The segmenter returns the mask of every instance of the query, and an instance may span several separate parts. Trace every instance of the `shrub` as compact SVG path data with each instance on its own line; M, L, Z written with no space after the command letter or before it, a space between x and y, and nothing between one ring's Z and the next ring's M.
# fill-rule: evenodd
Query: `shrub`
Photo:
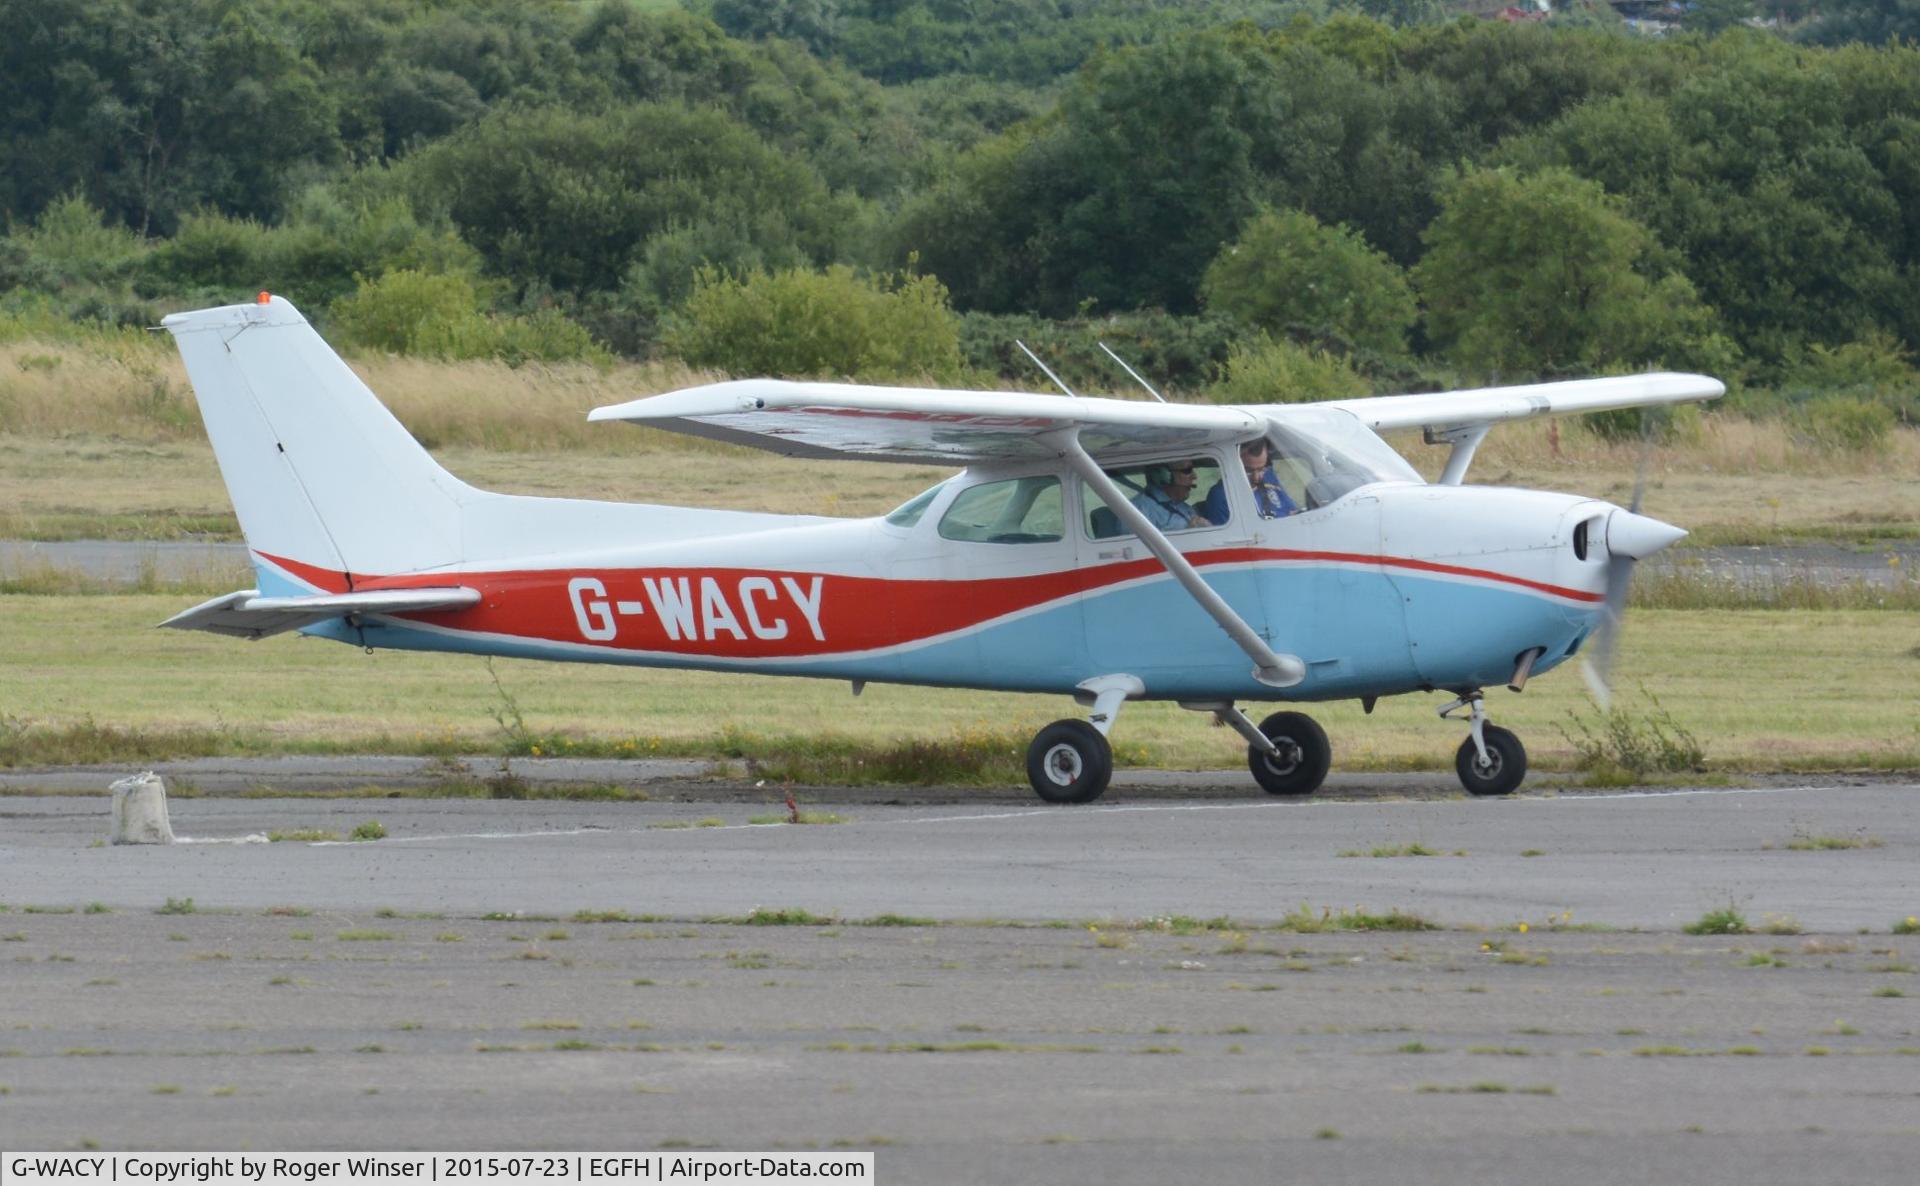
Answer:
M1836 347L1813 344L1783 367L1780 385L1782 392L1791 400L1812 400L1824 395L1845 394L1888 405L1906 424L1920 423L1920 371L1916 371L1910 353L1897 337L1875 330L1853 342Z
M274 233L253 220L232 218L215 213L198 213L185 216L175 236L156 247L146 261L135 287L145 295L155 297L211 289L232 289L231 299L240 299L240 294L272 285L269 239Z
M335 335L342 343L400 354L423 354L462 359L485 354L489 330L478 309L478 294L468 277L401 269L375 279L362 279L356 292L336 304L331 312Z
M839 264L820 272L795 269L733 277L711 267L696 274L694 290L670 319L664 345L692 366L722 369L734 374L889 381L924 377L951 378L959 374L958 320L949 307L946 289L934 277L899 274L859 276L849 267Z
M1599 719L1591 723L1578 713L1569 712L1566 723L1558 726L1560 733L1575 749L1577 768L1595 776L1642 776L1653 773L1677 773L1704 769L1706 758L1704 747L1691 732L1677 722L1653 694L1642 687L1641 692L1651 707L1637 711L1619 702L1603 712L1594 707Z
M482 314L475 285L467 276L400 269L373 280L362 279L356 293L335 304L332 313L335 335L342 344L390 352L453 359L492 357L515 363L527 361L603 360L607 353L581 328L554 310L542 310L526 317L499 317Z
M1225 377L1208 391L1209 399L1221 403L1292 403L1356 397L1372 394L1368 382L1346 359L1332 352L1262 336L1250 345L1236 345L1229 354Z
M1887 405L1850 395L1830 395L1814 399L1801 406L1797 419L1808 437L1817 445L1840 450L1875 450L1884 447L1897 421L1894 410Z

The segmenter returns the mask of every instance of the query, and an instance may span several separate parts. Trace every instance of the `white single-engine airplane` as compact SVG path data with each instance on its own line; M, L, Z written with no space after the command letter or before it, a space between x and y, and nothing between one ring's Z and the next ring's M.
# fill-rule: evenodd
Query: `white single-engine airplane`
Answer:
M1496 421L1716 398L1724 386L1703 375L1659 374L1304 404L1200 406L1060 395L913 389L751 379L707 385L593 410L589 419L629 421L793 456L964 465L961 472L882 517L856 520L504 495L473 489L436 463L286 300L262 294L258 302L169 316L257 574L258 587L213 599L164 623L254 639L289 630L360 646L848 679L1025 691L1072 695L1092 712L1040 729L1026 756L1031 785L1048 802L1087 803L1105 791L1113 766L1107 735L1126 699L1167 699L1214 716L1246 737L1253 778L1272 795L1311 794L1329 771L1329 740L1310 716L1282 710L1254 726L1238 702L1339 700L1445 689L1472 720L1455 765L1468 792L1504 795L1525 777L1526 753L1512 732L1487 724L1482 688L1523 684L1583 649L1608 655L1633 564L1685 535L1682 530L1590 497L1460 485L1477 445ZM1418 428L1453 448L1439 482L1429 485L1374 430Z

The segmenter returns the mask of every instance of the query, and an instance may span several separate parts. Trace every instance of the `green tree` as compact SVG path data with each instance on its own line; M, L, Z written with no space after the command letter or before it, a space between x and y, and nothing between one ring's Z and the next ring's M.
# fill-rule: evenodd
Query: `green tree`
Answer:
M1207 392L1210 400L1219 403L1289 403L1360 397L1372 394L1369 383L1345 358L1330 352L1262 335L1253 342L1235 346L1229 356L1224 377Z
M1383 107L1377 88L1350 63L1303 42L1273 41L1243 28L1190 36L1096 58L1083 69L1053 115L981 145L959 162L952 175L906 205L892 230L894 260L915 252L953 288L961 307L997 312L1033 311L1060 318L1091 308L1102 312L1152 307L1188 314L1198 309L1198 285L1207 265L1261 205L1303 206L1326 221L1351 221L1346 213L1373 200L1359 194L1360 162L1382 129ZM1392 177L1400 163L1388 161L1383 173Z
M1710 36L1742 24L1754 14L1754 0L1695 0L1682 19L1684 29Z
M671 316L665 345L691 365L717 368L736 375L841 378L881 381L954 376L960 365L958 320L948 305L946 290L932 276L862 276L840 264L818 272L795 269L735 278L710 268L701 270L687 302Z
M1823 45L1838 45L1850 42L1877 44L1897 41L1920 42L1920 0L1828 0L1818 6L1819 16L1805 31L1804 36L1810 42Z
M1209 265L1202 284L1202 296L1208 308L1227 313L1251 327L1277 334L1296 328L1334 336L1360 347L1386 355L1405 354L1407 333L1417 318L1416 302L1401 270L1348 227L1328 227L1303 211L1269 211L1254 219Z
M420 208L443 210L496 275L569 293L617 291L633 265L646 262L646 247L655 236L694 228L700 242L737 245L732 257L709 257L704 261L730 267L740 262L739 244L780 259L796 255L810 262L833 258L853 207L835 196L804 162L778 152L725 113L643 103L594 115L554 109L499 113L416 154L402 165ZM655 280L666 291L676 279L669 276Z
M1914 49L1809 51L1742 29L1695 48L1706 59L1670 96L1632 95L1591 103L1503 147L1498 159L1525 170L1563 164L1625 198L1629 211L1684 260L1684 270L1747 354L1777 363L1810 341L1846 342L1882 329L1913 339L1920 334L1920 204L1905 200L1920 178L1920 52Z
M1557 167L1525 175L1503 168L1461 171L1441 187L1441 212L1426 234L1428 250L1414 274L1426 310L1429 335L1462 367L1514 378L1658 363L1710 334L1709 318L1686 279L1676 273L1645 275L1639 269L1652 263L1654 239L1596 184Z

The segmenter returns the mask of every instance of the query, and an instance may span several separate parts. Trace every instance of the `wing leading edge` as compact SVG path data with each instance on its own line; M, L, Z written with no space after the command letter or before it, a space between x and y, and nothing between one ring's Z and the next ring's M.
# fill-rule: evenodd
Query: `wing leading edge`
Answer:
M1723 383L1705 375L1677 373L1650 373L1524 385L1330 401L1321 405L1347 410L1375 431L1414 428L1437 430L1543 416L1587 413L1639 406L1681 403L1714 399L1726 391Z
M1091 454L1124 449L1196 448L1255 435L1263 422L1254 410L1207 405L1153 404L1125 400L1025 393L906 388L751 379L706 385L593 410L588 419L626 421L796 456L862 458L879 461L954 463L1035 460L1057 456L1058 450L1040 438L1061 429L1078 428L1081 444Z
M1191 405L1032 393L910 388L756 379L710 384L594 409L589 420L620 420L800 457L843 457L881 461L962 464L1054 458L1059 451L1043 436L1076 427L1082 447L1091 455L1117 451L1197 448L1251 437L1295 406L1334 408L1351 413L1375 431L1421 427L1433 431L1519 419L1712 399L1725 392L1720 381L1697 374L1656 373L1515 386L1329 401L1311 405Z

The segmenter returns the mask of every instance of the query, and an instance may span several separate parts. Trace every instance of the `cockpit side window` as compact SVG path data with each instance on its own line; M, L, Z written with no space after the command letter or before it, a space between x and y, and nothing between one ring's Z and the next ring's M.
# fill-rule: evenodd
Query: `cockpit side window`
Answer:
M1209 456L1176 458L1163 461L1109 468L1105 472L1149 522L1168 534L1220 525L1202 510L1207 495L1220 483L1221 468L1217 460ZM1118 514L1093 488L1083 482L1080 488L1084 530L1090 539L1111 538L1133 534Z
M1035 543L1061 540L1064 520L1062 486L1057 478L1050 476L1032 476L985 483L961 491L939 522L938 534L945 539L967 542L1009 543Z

